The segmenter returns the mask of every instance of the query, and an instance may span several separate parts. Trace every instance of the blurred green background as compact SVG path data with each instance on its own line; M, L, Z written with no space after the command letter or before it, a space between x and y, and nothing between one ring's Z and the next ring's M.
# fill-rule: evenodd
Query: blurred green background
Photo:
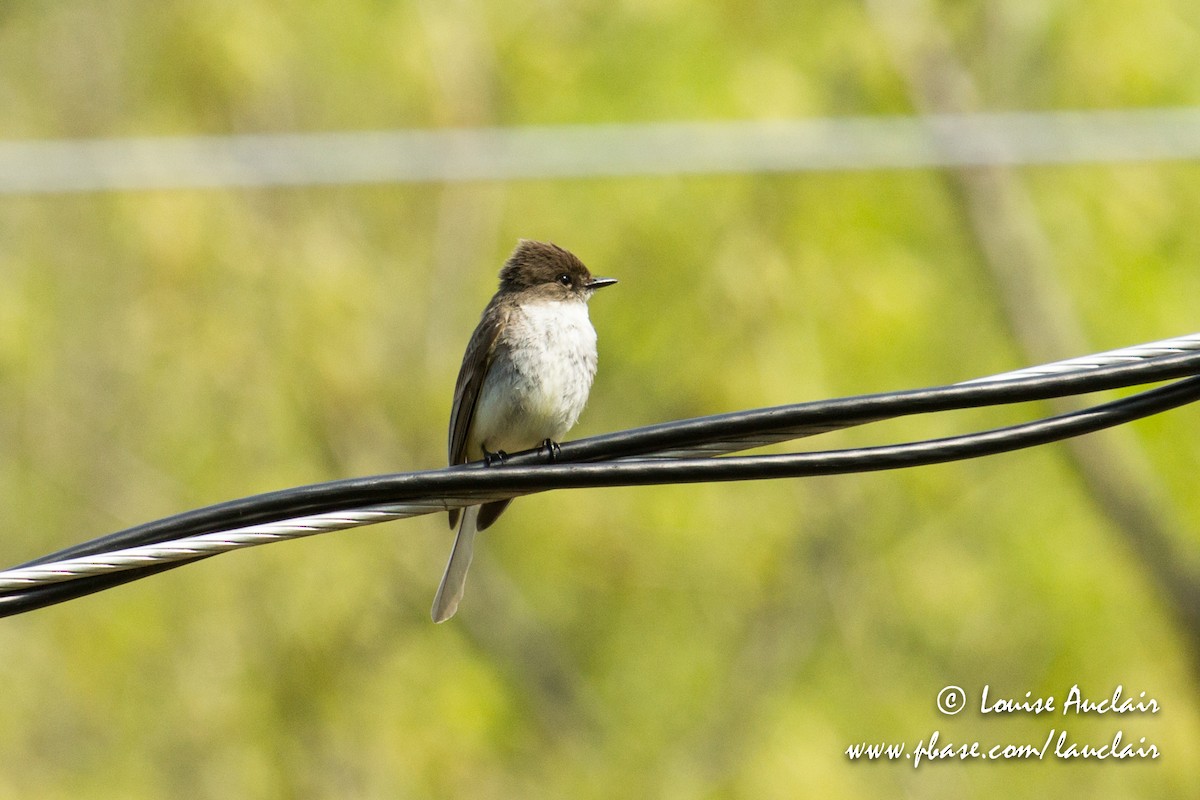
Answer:
M1200 782L1200 633L1180 591L1197 572L1199 414L1188 407L1122 430L1113 449L1141 477L1106 493L1086 472L1099 462L1061 445L952 465L814 480L553 493L523 499L482 539L460 615L435 627L427 613L452 538L441 515L229 555L0 623L0 796L50 798L209 797L798 797L1187 796ZM592 302L602 366L577 436L687 416L940 383L1195 331L1200 290L1200 164L1187 161L1024 168L981 175L919 170L256 189L144 191L0 197L0 560L5 566L126 526L222 500L310 482L441 466L452 386L466 340L517 237L552 239L622 284ZM5 2L0 5L0 140L902 114L951 102L992 110L1100 109L1200 103L1200 12L1190 0L1012 3L474 2ZM844 749L861 741L1040 743L1054 727L1085 743L1146 737L1163 756L1120 763L851 763ZM1012 697L1063 696L1074 683L1098 700L1118 686L1158 699L1158 715L940 715L933 700L945 684ZM1040 406L867 426L803 444L833 448L943 435L1045 415ZM1115 519L1112 501L1153 509L1159 521ZM941 73L975 84L950 102L935 90ZM1015 287L996 271L1006 258L1028 272ZM1048 297L1043 317L1020 315Z

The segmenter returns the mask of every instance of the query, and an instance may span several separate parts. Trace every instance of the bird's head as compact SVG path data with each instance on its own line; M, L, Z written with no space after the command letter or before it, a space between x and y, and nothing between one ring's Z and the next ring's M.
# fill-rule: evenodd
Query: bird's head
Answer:
M500 289L504 292L529 292L546 299L565 300L587 300L595 290L618 283L616 279L593 277L585 265L572 253L552 243L522 239L502 268L500 274Z

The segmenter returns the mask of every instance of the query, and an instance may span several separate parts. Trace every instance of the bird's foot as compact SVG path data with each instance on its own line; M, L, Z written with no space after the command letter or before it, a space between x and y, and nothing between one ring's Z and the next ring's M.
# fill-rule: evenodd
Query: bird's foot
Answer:
M508 459L508 455L504 450L499 450L495 452L491 452L484 450L484 460L485 466L489 467L501 465Z
M538 449L538 455L546 458L548 463L552 463L556 462L561 452L561 445L548 438L541 443Z

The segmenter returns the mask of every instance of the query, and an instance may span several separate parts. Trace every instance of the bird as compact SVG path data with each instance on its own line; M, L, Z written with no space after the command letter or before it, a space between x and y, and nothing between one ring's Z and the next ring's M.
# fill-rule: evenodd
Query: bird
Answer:
M577 256L552 243L521 239L499 272L499 288L486 307L468 343L455 386L449 429L448 454L450 466L482 459L491 466L509 453L545 446L553 458L562 437L576 423L586 404L597 367L597 337L588 314L588 301L596 290L618 283L614 278L594 277ZM449 511L450 527L459 529L431 610L433 621L444 622L455 614L462 598L476 534L492 525L512 500L506 499Z

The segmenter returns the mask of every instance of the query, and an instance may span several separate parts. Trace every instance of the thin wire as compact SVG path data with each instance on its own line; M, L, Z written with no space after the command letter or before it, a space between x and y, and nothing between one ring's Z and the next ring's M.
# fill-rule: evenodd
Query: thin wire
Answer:
M756 479L896 468L1006 451L1084 433L1171 408L1200 398L1200 378L1192 378L1098 407L1007 428L925 442L841 451L715 459L706 456L754 447L766 439L794 438L893 416L1047 398L1200 374L1200 333L1019 371L1038 373L1014 378L1015 372L953 386L792 405L663 424L563 444L559 464L540 464L536 453L514 455L504 469L482 469L477 465L329 483L239 500L161 520L64 550L0 573L0 615L11 614L85 594L229 550L356 527L554 488ZM231 528L228 519L253 520L256 515L269 517ZM296 514L307 507L320 513Z
M956 166L1101 163L1200 158L1200 107L1083 111L1009 112L739 121L710 121L459 129L54 140L0 141L0 195L167 189L573 178L617 176L926 168Z

